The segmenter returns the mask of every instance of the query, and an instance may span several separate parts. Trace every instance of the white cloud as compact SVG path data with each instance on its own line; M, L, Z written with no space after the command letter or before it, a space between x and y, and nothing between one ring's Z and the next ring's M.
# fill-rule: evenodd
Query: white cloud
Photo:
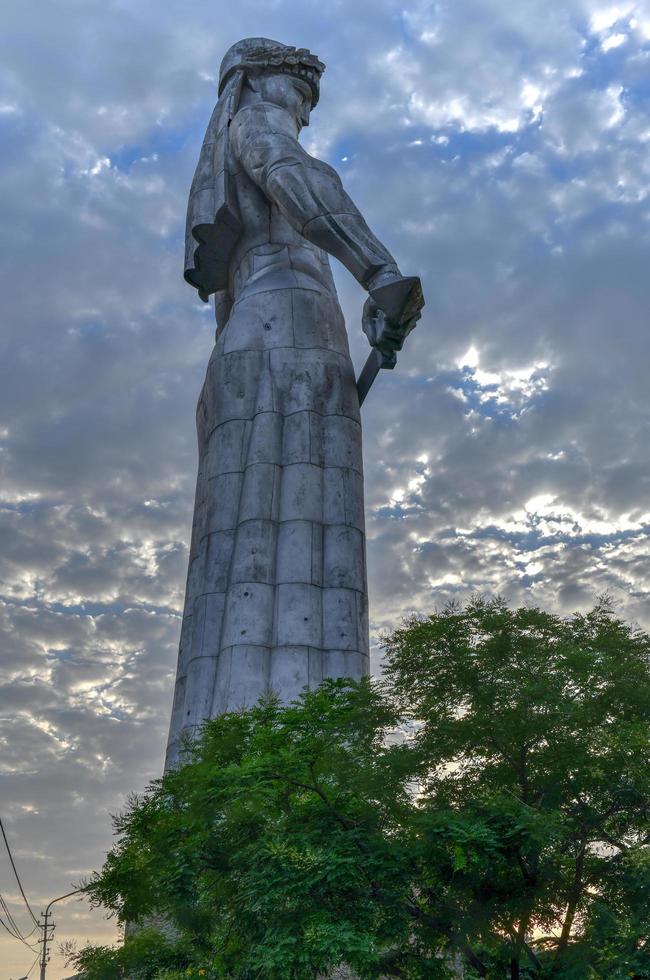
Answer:
M630 15L635 9L635 3L626 3L628 4L614 5L601 7L593 12L590 19L590 27L593 33L603 33L612 27L619 21Z
M612 35L611 35L604 39L601 44L603 51L608 51L616 48L623 44L627 39L627 35L622 33L617 33Z

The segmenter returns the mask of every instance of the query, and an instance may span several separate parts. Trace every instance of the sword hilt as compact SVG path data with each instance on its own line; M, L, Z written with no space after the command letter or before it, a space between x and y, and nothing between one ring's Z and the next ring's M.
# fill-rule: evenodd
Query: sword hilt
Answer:
M406 337L414 329L425 301L423 295L419 277L401 277L369 291L369 299L364 307L363 327L373 348L368 357L357 382L357 387L360 406L364 400L380 369L393 369L397 361L396 352L402 349Z

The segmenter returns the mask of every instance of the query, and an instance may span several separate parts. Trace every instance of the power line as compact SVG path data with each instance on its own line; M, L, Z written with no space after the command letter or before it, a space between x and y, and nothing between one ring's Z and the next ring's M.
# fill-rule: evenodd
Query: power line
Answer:
M29 933L23 933L13 916L2 894L0 892L0 906L3 910L8 921L13 930L17 933L20 938L27 939L35 932L38 927L37 925L33 926Z
M0 921L8 933L32 949L37 948L26 941L36 930L38 926L34 926L29 933L23 934L8 906L6 901L0 892L0 908L3 911L8 924L0 917Z
M11 937L19 941L28 948L33 951L38 948L39 943L33 944L29 943L20 935L13 931L13 929L9 927L0 916L0 926L2 926Z
M35 966L37 965L39 961L39 957L37 957L30 968L27 973L24 977L19 978L19 980L29 980L29 978L33 971Z
M33 913L25 894L8 841L4 827L0 817L0 829L13 871L25 905L34 923L30 932L23 934L1 892L0 895L0 906L7 921L0 917L0 924L10 936L20 942L33 952L38 949L39 943L33 944L28 942L29 937L41 926ZM37 964L39 956L31 969Z
M11 937L19 941L32 951L36 949L39 944L38 943L34 944L29 943L19 934L15 932L6 924L4 920L0 916L0 926L2 926Z
M25 905L36 927L39 925L38 921L33 912L26 897L23 887L18 874L8 841L1 817L0 818L0 828L15 877L19 887Z
M1 892L0 894L0 907L7 921L0 916L0 924L10 936L24 944L25 946L33 951L37 948L38 944L34 945L26 941L36 930L38 926L34 926L30 932L24 935L13 916Z
M7 920L11 928L18 936L22 936L21 931L16 923L4 898L0 892L0 906L4 912Z
M28 901L20 879L3 824L0 817L0 830L23 901L34 923L32 930L24 936L17 924L4 898L0 892L0 907L6 916L7 922L0 915L0 924L11 937L21 942L33 952L40 946L43 946L27 975L27 979L36 965L40 960L41 974L41 980L44 980L48 958L48 944L52 941L55 925L47 923L52 905L84 890L83 888L76 889L51 901L47 906L41 923L35 916ZM31 944L27 940L37 929L42 930L42 939L35 944ZM47 930L51 929L51 935Z
M9 924L9 928L7 929L13 936L32 948L36 948L30 944L25 941L36 931L37 926L34 926L30 932L24 935L16 922L2 894L0 892L0 907L4 912L6 918ZM6 924L3 921L3 925L7 928Z
M14 938L19 939L20 937L15 933L13 931L4 921L0 916L0 925Z

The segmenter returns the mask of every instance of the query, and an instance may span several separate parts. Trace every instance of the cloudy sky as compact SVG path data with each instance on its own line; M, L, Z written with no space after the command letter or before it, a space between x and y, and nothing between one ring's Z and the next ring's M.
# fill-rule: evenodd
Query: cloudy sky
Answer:
M214 335L211 313L182 281L182 238L186 197L225 49L242 36L261 34L313 49L328 65L306 146L337 167L353 197L406 272L422 275L427 311L394 373L383 372L363 407L372 634L376 636L411 610L429 611L449 598L480 590L570 614L609 590L627 617L650 629L649 502L650 4L593 0L423 0L402 5L392 0L244 0L230 4L193 0L37 0L31 5L5 0L0 48L2 377L0 381L0 611L2 629L0 699L0 808L27 893L37 911L100 864L111 839L110 813L160 772L171 701L196 465L194 408ZM114 926L72 900L57 913L58 939L114 938ZM358 368L368 350L359 326L363 294L344 270L334 270ZM24 975L37 955L6 936L0 938L0 980ZM0 854L0 887L22 929L29 929L6 858ZM66 976L61 957L53 955L49 978Z

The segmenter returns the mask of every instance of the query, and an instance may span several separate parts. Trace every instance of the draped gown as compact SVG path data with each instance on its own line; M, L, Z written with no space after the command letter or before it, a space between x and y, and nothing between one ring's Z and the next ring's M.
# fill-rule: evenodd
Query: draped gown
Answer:
M326 677L360 677L368 672L368 629L361 428L358 397L345 326L326 253L335 254L364 286L381 269L396 269L393 258L371 232L330 166L308 155L298 142L297 123L285 109L264 102L239 109L230 127L229 170L244 230L229 263L231 311L219 328L197 409L199 460L192 539L167 764L177 762L182 733L192 733L207 717L249 706L271 689L287 702Z

